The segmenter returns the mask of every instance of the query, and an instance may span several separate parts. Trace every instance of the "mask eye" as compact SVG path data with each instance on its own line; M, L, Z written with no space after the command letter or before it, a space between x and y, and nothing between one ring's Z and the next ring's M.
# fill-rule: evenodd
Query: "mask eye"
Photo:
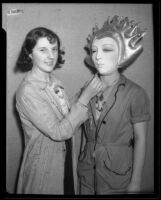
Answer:
M114 50L111 49L103 49L104 52L110 52Z
M96 52L96 50L91 50L91 52L92 54Z

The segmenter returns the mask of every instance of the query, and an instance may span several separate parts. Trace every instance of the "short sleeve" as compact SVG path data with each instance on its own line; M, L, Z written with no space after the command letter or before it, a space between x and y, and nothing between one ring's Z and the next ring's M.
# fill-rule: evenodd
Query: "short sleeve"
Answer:
M133 124L136 123L145 121L149 121L151 119L150 112L150 102L148 96L143 88L140 88L136 90L132 97L130 111L131 109L131 121Z

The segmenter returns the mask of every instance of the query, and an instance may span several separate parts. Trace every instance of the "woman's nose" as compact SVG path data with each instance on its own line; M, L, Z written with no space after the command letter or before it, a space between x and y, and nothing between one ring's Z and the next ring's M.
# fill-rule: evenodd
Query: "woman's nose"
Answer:
M50 58L54 58L53 52L51 51L52 52L48 52L48 57Z

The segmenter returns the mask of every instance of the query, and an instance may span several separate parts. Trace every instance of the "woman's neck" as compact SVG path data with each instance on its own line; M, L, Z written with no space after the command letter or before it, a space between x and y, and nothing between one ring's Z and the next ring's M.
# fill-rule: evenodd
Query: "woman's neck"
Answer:
M37 67L34 67L33 65L32 72L34 74L41 79L47 82L49 81L49 79L50 73L44 72Z
M119 72L109 75L101 75L100 78L103 83L108 87L112 86L117 83L120 77L120 73Z

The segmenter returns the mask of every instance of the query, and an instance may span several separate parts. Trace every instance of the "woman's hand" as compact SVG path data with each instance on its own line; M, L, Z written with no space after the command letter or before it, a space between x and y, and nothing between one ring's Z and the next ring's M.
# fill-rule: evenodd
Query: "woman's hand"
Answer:
M98 77L96 74L93 79L84 87L81 95L79 99L83 104L87 105L91 98L93 97L100 92L104 90L105 86Z

